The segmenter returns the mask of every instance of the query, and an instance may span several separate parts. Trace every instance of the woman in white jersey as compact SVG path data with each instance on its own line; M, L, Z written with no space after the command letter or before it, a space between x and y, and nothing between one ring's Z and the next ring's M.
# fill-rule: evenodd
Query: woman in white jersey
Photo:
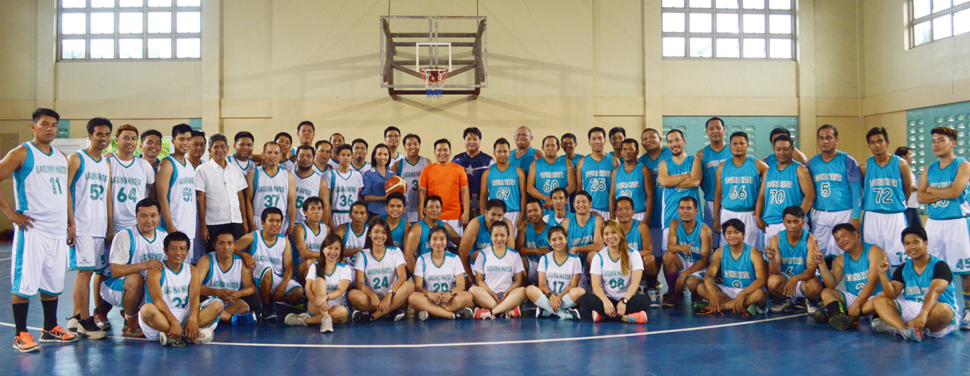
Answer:
M526 294L529 300L537 305L537 317L547 317L555 315L562 319L579 319L579 312L575 309L576 303L586 292L583 288L577 287L583 270L579 257L567 251L567 241L565 228L559 226L554 226L548 230L549 247L553 252L542 255L538 263L538 285L531 285L526 288Z
M398 248L393 246L389 226L384 220L378 219L369 230L368 235L364 248L357 255L354 268L356 272L356 288L348 293L348 298L355 308L352 317L354 322L370 322L386 315L398 321L404 318L406 312L402 308L407 302L409 296L414 289L414 284L407 280L406 263L402 251Z
M299 314L289 313L283 321L288 325L311 325L320 324L320 333L333 332L333 324L339 324L345 322L349 315L346 293L354 276L354 272L351 267L342 262L342 241L340 237L334 234L329 234L322 242L322 257L311 265L306 276L306 292L308 313Z
M465 270L456 254L445 251L448 244L448 230L441 226L434 226L429 233L429 243L432 251L417 258L414 274L414 282L415 290L409 298L410 306L419 311L418 316L421 321L427 320L429 316L433 316L448 319L470 319L474 315L470 307L473 303L473 296L465 290Z
M620 224L615 220L608 220L603 227L602 234L606 246L594 256L590 268L592 292L582 296L579 300L581 306L592 313L592 320L596 322L608 320L642 324L647 322L646 310L649 306L649 299L644 295L636 295L643 271L643 263L637 252L630 249Z
M474 315L475 319L486 319L493 318L497 315L505 313L505 317L520 317L520 311L519 306L526 300L525 290L522 286L525 276L525 270L519 252L507 247L510 231L505 221L494 221L490 229L492 245L481 250L472 269L476 275L477 284L469 289L474 298L475 303L482 308L476 308Z

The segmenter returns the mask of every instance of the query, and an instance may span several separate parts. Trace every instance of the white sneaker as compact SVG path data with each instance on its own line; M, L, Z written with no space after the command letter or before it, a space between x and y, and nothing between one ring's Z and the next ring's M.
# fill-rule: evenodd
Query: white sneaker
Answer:
M657 290L652 289L648 289L647 294L649 298L651 308L657 308L661 307L661 303L660 296Z
M284 319L284 324L291 326L306 326L306 318L299 314L293 313L289 313Z
M964 309L964 314L961 320L960 321L960 328L963 330L970 330L970 309Z
M871 327L872 331L880 333L886 333L899 334L899 330L887 323L881 318L876 318L871 321Z
M426 311L419 311L417 315L420 321L424 321L428 320L429 316L429 313Z
M80 323L79 319L75 316L69 318L65 328L66 331L72 334L76 334Z
M213 341L214 337L214 333L213 329L209 328L201 328L199 331L199 335L194 342L197 344L207 344Z
M320 333L331 333L335 330L333 330L333 325L332 316L328 315L324 316L320 324Z

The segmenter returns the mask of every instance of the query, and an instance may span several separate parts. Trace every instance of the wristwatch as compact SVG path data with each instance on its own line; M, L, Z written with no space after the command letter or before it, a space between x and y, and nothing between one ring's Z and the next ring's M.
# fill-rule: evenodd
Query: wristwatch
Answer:
M623 298L619 301L624 304L628 304L628 299L624 297L625 298Z
M394 294L394 290L392 289L391 288L388 292L388 294L392 295Z

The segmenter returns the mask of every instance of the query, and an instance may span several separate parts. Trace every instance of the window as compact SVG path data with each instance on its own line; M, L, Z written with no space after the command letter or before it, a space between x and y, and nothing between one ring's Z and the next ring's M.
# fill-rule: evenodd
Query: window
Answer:
M918 178L926 166L930 165L938 159L933 152L931 142L931 129L938 127L949 127L958 130L958 136L954 152L957 157L970 158L970 142L967 142L967 137L970 133L970 102L957 103L909 110L907 112L907 125L906 144L912 151L914 155L914 161L910 165L911 170ZM925 209L925 205L920 205L921 209Z
M143 59L201 59L201 0L58 0L58 60L120 60Z
M970 0L910 0L909 18L910 48L938 40L970 32Z
M662 0L662 49L664 57L723 58L794 59L794 39L795 21L793 0Z

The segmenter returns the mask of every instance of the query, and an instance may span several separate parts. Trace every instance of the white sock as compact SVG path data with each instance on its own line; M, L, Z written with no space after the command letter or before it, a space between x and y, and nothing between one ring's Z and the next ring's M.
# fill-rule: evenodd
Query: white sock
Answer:
M570 294L566 294L562 299L560 307L561 310L565 310L573 307L576 306L576 303L572 301L572 300L569 295Z
M535 302L536 306L544 310L543 316L548 316L554 312L549 301L548 297L542 294Z

